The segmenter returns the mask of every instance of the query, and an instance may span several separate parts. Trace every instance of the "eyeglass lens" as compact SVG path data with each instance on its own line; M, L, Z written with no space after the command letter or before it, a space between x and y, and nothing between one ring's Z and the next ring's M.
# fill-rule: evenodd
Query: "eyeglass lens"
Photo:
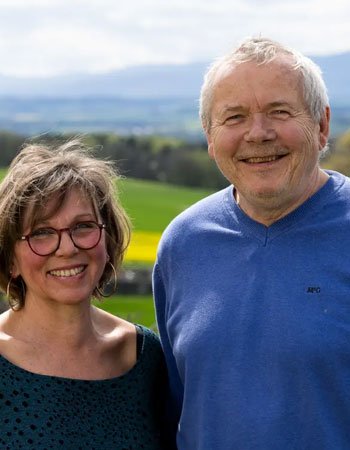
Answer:
M28 236L28 243L33 252L42 256L48 255L55 252L58 248L60 244L62 232L67 232L72 240L75 246L80 249L90 249L96 246L100 240L103 226L93 222L82 222L75 225L71 228L57 230L53 228L43 228L36 230Z

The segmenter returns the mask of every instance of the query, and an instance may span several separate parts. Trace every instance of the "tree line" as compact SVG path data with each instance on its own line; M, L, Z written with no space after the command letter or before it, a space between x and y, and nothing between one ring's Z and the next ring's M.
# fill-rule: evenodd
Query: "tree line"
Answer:
M109 159L115 161L121 175L132 178L137 178L193 187L201 187L216 190L226 186L227 182L217 168L214 162L209 159L207 152L207 146L205 142L187 142L176 138L153 136L121 136L109 133L96 133L79 136L88 146L94 149L97 157ZM3 130L0 134L0 167L7 167L25 142L46 142L50 144L63 141L76 136L48 134L34 138L30 138ZM347 132L330 141L330 149L322 161L322 166L329 169L337 170L350 176L350 128Z
M219 189L227 185L227 182L216 167L215 163L209 159L205 142L192 143L173 138L167 138L156 136L121 136L109 133L98 133L79 136L86 145L94 149L94 154L100 158L105 158L115 161L120 174L127 177L158 181L192 187L203 187L211 189ZM0 135L0 167L7 167L13 158L17 154L24 143L44 142L50 144L64 141L77 135L61 135L49 134L35 138L29 138L9 132L3 131Z

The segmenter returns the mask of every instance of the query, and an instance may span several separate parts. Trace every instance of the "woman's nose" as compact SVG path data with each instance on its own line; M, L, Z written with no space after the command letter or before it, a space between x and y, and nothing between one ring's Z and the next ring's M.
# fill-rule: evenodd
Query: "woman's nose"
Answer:
M69 230L65 230L61 232L59 245L56 251L56 254L60 255L61 254L65 254L76 253L78 250L73 241L70 235Z

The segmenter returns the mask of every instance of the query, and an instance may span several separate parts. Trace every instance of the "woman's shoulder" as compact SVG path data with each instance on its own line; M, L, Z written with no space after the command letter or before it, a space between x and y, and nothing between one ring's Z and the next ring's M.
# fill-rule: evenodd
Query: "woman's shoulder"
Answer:
M147 342L152 346L156 347L160 347L161 346L159 337L157 333L153 330L152 329L140 324L135 324L138 333L142 335Z
M144 364L148 366L152 366L156 367L160 364L163 364L164 356L159 337L156 332L151 329L144 326L145 325L136 324L137 331L138 335L138 348L139 360L142 360Z
M107 339L115 340L132 339L136 336L143 341L147 348L152 347L159 348L161 347L159 338L156 332L149 328L143 325L133 323L107 312L98 308L95 312L95 320L99 330L105 337Z
M11 341L11 336L8 334L6 325L8 321L9 313L9 311L6 311L0 314L0 355L2 354L5 347L8 346L10 339Z
M101 309L97 307L93 307L93 319L94 325L101 335L103 335L107 340L110 339L114 340L116 338L120 339L121 338L136 334L136 330L134 325L128 321L121 318Z
M15 363L16 363L21 354L26 351L21 342L13 335L9 326L10 321L9 317L11 314L11 309L0 314L0 357L4 358Z

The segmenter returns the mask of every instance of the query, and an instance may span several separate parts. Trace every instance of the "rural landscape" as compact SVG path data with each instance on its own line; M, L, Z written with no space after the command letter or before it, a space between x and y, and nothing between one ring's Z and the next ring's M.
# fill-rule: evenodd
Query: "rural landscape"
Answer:
M118 194L132 222L133 228L131 243L126 254L117 289L112 297L96 304L100 307L133 321L156 329L151 287L151 274L161 233L173 218L196 201L227 185L226 181L208 157L206 144L198 116L198 96L202 79L207 63L178 66L145 66L102 75L73 77L58 77L45 80L6 78L0 80L0 99L2 107L0 111L0 157L1 177L5 174L7 167L24 142L55 142L78 136L90 147L94 149L97 157L110 159L115 162L121 176L117 183ZM350 52L339 55L315 59L322 67L329 90L332 107L332 128L329 151L321 162L324 168L338 170L350 176L350 90L345 76L350 68Z

